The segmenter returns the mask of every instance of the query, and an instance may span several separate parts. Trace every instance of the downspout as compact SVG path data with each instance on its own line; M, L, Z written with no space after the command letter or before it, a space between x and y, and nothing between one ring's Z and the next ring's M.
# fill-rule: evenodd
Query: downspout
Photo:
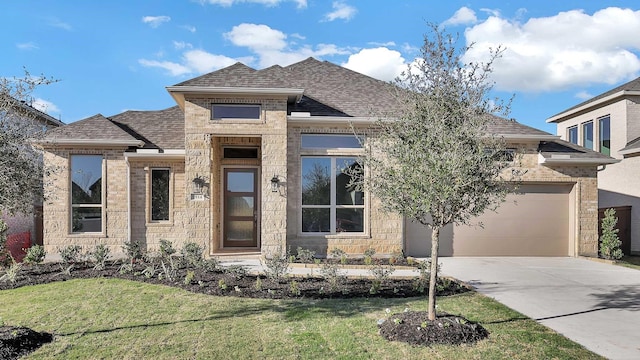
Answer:
M131 236L132 228L131 224L132 220L131 207L131 190L130 173L131 169L130 165L129 158L125 156L125 160L127 167L127 174L126 178L127 184L127 238L129 243L132 243Z

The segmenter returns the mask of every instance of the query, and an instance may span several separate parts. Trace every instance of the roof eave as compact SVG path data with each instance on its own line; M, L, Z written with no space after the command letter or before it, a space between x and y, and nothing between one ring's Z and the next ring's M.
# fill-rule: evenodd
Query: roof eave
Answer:
M287 115L287 122L290 124L299 124L303 125L320 124L332 124L330 125L343 124L347 125L350 124L373 124L377 119L373 117L350 117L328 116L295 116Z
M564 119L572 115L611 101L617 98L628 96L635 96L640 95L640 91L636 90L623 90L610 95L587 103L582 106L560 113L551 117L546 120L546 123L558 123L564 121Z
M45 139L36 141L36 143L44 146L47 145L52 145L85 146L121 146L126 147L130 146L141 147L145 145L144 141L140 140L121 140L99 139Z
M539 134L541 135L535 134L501 134L499 133L494 135L505 139L511 141L552 141L560 139L560 136L553 135L549 134L550 135Z
M299 101L304 93L304 89L294 88L262 88L240 87L220 87L198 86L169 86L165 88L171 95L179 106L184 110L184 98L185 94L200 95L214 95L255 96L265 95L286 96L289 101Z
M620 160L612 158L607 159L597 158L571 158L569 154L561 158L548 158L541 154L539 154L538 163L542 165L578 165L582 166L597 165L605 165L614 164L620 162Z

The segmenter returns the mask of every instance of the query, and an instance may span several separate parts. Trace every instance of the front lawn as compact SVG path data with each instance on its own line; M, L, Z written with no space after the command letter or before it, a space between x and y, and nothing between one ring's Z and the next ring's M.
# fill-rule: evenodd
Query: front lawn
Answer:
M490 333L489 338L474 345L417 347L398 342L389 342L378 335L377 320L388 316L385 310L389 307L391 314L405 309L422 310L426 307L424 298L392 299L371 299L277 300L224 297L193 293L177 288L119 279L97 279L72 280L0 291L0 324L25 326L35 330L53 333L56 339L25 358L29 359L88 358L147 359L231 359L271 358L276 359L416 359L420 358L453 359L593 359L599 357L549 329L484 296L471 292L439 298L439 310L462 315L470 320L480 322Z
M618 263L626 267L633 268L639 270L640 270L640 256L624 256Z

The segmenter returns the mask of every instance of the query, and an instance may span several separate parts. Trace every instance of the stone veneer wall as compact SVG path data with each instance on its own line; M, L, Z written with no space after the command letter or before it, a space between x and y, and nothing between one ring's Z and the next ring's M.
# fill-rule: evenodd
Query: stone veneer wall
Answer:
M594 165L586 166L547 166L538 164L537 142L533 143L526 143L510 144L509 147L516 147L523 154L519 161L519 167L527 171L520 180L524 183L559 183L574 184L575 198L575 227L574 231L575 237L574 242L577 246L577 255L584 256L597 256L598 244L598 203L597 180L597 169Z
M212 155L213 148L212 137L261 137L261 177L259 186L261 195L261 236L260 240L261 252L265 254L284 251L286 238L286 186L280 187L280 192L274 193L269 190L271 177L276 173L285 184L287 177L287 168L286 164L287 144L286 138L287 120L286 116L287 102L286 97L269 96L253 97L213 97L187 96L185 102L185 145L186 149L185 168L185 181L188 185L196 175L205 175L210 183L217 176L212 176L212 171L216 165ZM212 192L207 201L191 201L187 190L186 220L185 227L186 235L193 241L205 245L207 253L212 254L219 250L214 240L219 234L219 230L213 224L219 225L219 211L210 211L216 203L211 198L220 197L219 193ZM215 103L236 103L261 104L261 120L211 120L211 105Z
M95 149L71 147L62 147L54 149L46 149L44 159L46 166L58 168L45 182L45 192L47 199L43 204L44 240L45 250L50 254L57 254L60 248L70 245L81 245L84 251L89 251L99 244L107 245L112 253L122 253L122 243L128 240L128 226L127 191L126 177L127 169L123 155L124 149ZM104 233L71 234L70 227L70 196L69 192L70 184L70 155L87 154L103 155L104 159L102 179L103 189L103 225Z
M302 127L290 125L288 133L288 199L287 214L288 218L287 229L287 245L293 252L299 247L313 250L321 255L325 255L335 248L339 248L350 254L363 254L366 249L373 248L379 254L391 254L401 252L403 247L403 219L399 214L386 213L382 210L378 199L367 194L365 202L365 234L342 233L327 235L309 235L301 233L300 217L301 201L301 155L357 156L361 151L356 149L340 150L302 150L300 143L302 133L353 134L347 123L342 126L321 127L317 126Z
M131 211L132 215L131 237L132 241L141 241L148 252L158 252L161 239L172 241L174 248L179 249L189 240L184 234L185 222L185 206L184 195L185 189L184 160L139 159L130 159L131 177ZM151 171L155 168L170 169L170 179L169 190L170 198L169 221L151 221L150 209Z

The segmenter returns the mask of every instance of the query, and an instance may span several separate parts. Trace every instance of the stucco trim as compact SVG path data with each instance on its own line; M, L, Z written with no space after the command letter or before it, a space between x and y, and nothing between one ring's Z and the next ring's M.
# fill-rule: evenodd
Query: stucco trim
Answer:
M302 97L304 93L304 89L294 88L261 88L239 87L220 87L198 86L170 86L165 88L180 107L184 110L185 94L198 95L233 95L237 96L266 95L287 96L288 100L295 101L299 101Z
M551 117L546 120L546 123L559 123L565 120L569 117L575 114L586 110L592 108L597 107L602 104L609 102L617 98L620 98L626 96L634 96L640 95L640 91L634 90L623 90L605 97L587 103L583 105L564 112L558 114Z

